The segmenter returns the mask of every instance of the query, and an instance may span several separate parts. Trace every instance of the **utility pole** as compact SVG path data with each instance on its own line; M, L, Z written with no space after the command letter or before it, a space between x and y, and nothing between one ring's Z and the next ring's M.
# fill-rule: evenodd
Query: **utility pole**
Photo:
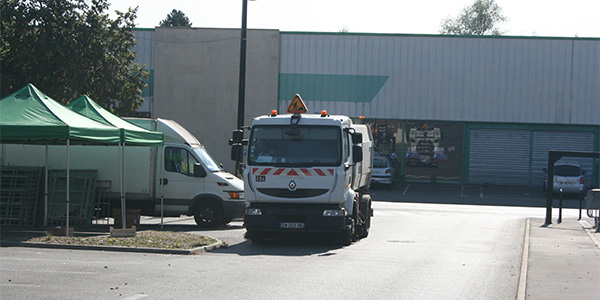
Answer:
M241 129L244 125L245 93L246 62L246 54L247 32L247 10L248 0L242 0L243 3L242 10L241 41L240 56L239 86L238 103L237 129ZM236 161L236 173L241 175L241 162Z

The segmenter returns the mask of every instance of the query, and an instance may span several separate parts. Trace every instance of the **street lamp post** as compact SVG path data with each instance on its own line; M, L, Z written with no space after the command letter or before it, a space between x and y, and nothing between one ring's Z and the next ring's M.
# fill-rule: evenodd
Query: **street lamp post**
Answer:
M247 6L248 0L243 0L242 15L241 39L240 58L239 86L238 105L238 113L237 126L239 130L244 124L244 117L245 95L245 86L246 64L246 53L247 31Z
M239 84L238 105L237 128L241 130L244 125L245 93L246 61L246 53L247 31L247 8L248 0L242 0L243 4L242 9L241 41L240 55ZM241 175L241 162L236 160L236 173Z

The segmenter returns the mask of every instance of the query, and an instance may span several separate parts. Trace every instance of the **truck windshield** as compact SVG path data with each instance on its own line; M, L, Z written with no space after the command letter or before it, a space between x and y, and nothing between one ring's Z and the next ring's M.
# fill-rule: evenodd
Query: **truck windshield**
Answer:
M218 165L204 148L197 147L193 147L194 151L198 156L202 162L210 172L215 172L220 171L222 170L219 164Z
M248 165L295 166L337 166L341 164L342 157L341 134L339 127L331 126L299 126L299 134L295 135L286 135L286 131L291 126L264 126L258 125L252 127L248 150Z

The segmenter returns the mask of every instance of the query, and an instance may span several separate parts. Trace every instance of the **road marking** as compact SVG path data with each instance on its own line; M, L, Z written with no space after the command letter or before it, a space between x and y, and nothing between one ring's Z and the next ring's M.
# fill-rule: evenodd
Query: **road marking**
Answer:
M526 218L526 223L524 237L522 257L520 274L519 275L519 282L517 292L516 300L524 300L526 292L526 285L528 265L528 260L530 237L530 218Z
M7 269L0 269L0 272L25 272L32 273L30 272L41 273L48 273L55 274L53 273L66 274L87 275L94 275L98 273L96 272L75 271L66 271L46 270L38 270L30 271L32 270Z
M402 195L404 196L408 190L410 186L410 185L409 183L403 192Z
M24 284L8 283L10 284L2 283L4 284L0 284L1 287L35 287L39 288L42 286L40 285L28 284Z
M129 297L123 299L125 300L134 300L144 298L149 296L150 295L142 294L138 294L138 295L131 296Z

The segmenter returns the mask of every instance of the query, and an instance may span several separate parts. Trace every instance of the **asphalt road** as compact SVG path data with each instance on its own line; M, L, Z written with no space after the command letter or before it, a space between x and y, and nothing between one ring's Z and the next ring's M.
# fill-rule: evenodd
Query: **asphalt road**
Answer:
M0 247L0 290L3 299L305 299L516 299L526 217L543 217L544 210L539 208L475 205L457 205L422 203L405 203L393 201L386 196L401 193L401 189L394 191L372 191L382 200L374 203L375 212L370 236L345 248L326 238L295 238L279 240L268 240L265 244L255 245L243 238L244 229L238 220L219 230L198 230L191 218L166 219L166 229L182 230L216 237L228 243L230 247L193 256L9 247ZM565 217L576 216L576 210L566 210Z

